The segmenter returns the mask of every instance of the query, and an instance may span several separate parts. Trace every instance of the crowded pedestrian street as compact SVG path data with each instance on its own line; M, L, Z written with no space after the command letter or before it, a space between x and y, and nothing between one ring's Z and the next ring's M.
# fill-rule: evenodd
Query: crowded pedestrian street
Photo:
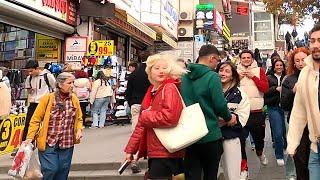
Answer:
M0 0L0 179L84 180L88 179L123 180L320 180L320 0L21 0Z
M143 180L143 176L146 166L145 160L141 160L144 168L142 172L138 174L132 174L130 169L128 168L124 174L120 176L117 171L121 164L124 160L122 152L131 132L131 126L127 124L128 125L122 126L112 125L105 128L96 130L88 129L84 131L85 136L82 143L78 145L74 153L74 155L70 173L70 179L79 180L87 179L124 180ZM276 165L276 161L273 154L272 141L270 134L270 128L267 126L266 135L265 141L266 147L266 154L270 161L267 167L262 167L251 148L252 147L248 145L247 152L250 167L249 172L249 180L269 180L273 179L280 180L285 179L285 167L279 167ZM7 171L12 162L12 158L10 154L0 157L1 164L0 167L0 180L8 180L12 179L7 175ZM224 180L223 171L220 167L219 174L219 180ZM270 124L266 122L266 125Z

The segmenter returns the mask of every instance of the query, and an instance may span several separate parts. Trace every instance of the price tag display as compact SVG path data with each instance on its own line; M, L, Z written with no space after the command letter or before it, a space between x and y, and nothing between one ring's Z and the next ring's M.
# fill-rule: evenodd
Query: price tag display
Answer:
M96 41L92 41L88 44L87 53L88 56L110 56L114 54L114 41L112 40L98 40Z
M0 127L0 155L1 155L12 152L15 149L21 144L21 140L25 123L26 119L26 115L27 114L24 113L17 115L10 115L1 120Z

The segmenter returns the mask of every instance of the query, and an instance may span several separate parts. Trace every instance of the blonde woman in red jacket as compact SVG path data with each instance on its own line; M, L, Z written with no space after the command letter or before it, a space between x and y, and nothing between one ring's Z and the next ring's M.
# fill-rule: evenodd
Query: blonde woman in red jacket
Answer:
M148 158L148 179L170 179L174 176L183 173L183 164L184 150L181 150L174 153L169 153L165 147L161 143L154 132L153 128L166 128L175 127L178 123L181 112L183 108L183 104L178 91L179 83L179 79L172 78L187 72L184 69L177 65L174 57L167 54L156 54L148 58L146 63L147 63L146 71L151 84L142 102L141 111L137 125L135 128L125 149L126 155L126 159L131 162L133 159L133 155L138 152L136 159L143 157Z

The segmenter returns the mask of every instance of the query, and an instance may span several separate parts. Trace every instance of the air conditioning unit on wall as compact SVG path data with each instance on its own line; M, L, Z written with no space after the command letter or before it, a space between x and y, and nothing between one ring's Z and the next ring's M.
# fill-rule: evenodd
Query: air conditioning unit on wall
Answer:
M178 37L193 37L194 34L193 25L192 23L188 24L180 24L178 27Z
M181 13L180 11L179 20L185 21L194 19L192 18L192 14L191 11L182 11Z

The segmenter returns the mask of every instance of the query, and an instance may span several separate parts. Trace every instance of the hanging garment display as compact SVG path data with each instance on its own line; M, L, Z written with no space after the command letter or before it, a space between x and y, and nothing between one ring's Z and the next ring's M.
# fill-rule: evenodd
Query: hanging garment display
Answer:
M11 94L10 90L6 84L4 83L6 82L0 82L0 95L1 93L0 100L0 116L8 115L10 113L11 103Z

